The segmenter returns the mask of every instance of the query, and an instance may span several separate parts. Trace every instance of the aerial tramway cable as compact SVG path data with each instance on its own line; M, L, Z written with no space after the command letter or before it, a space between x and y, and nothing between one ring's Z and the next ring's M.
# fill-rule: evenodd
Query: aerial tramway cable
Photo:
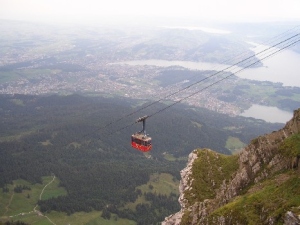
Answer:
M300 41L299 37L300 33L296 33L262 50L254 54L241 59L236 63L218 71L213 73L210 75L198 81L178 90L167 95L151 103L136 110L117 119L110 122L94 131L95 132L102 130L122 120L123 119L135 114L147 108L165 100L196 85L208 80L211 78L226 72L229 72L230 74L221 79L210 84L199 90L192 93L185 97L183 97L169 105L154 113L147 117L151 117L189 98L228 78L256 64L295 44ZM252 59L263 54L267 54L260 59L241 68L238 66ZM117 130L108 134L111 135L127 128L134 125L137 122L134 122ZM278 37L290 31L293 31L295 28L276 36ZM271 49L274 52L268 53ZM89 136L89 134L82 136L85 137ZM239 69L234 72L229 70L234 70ZM291 43L285 43L291 41ZM211 70L216 70L212 68ZM283 45L283 47L280 46Z
M163 108L155 113L152 114L147 117L149 118L171 107L193 96L209 88L234 75L241 72L242 71L258 63L259 62L264 60L291 46L296 44L296 43L300 42L300 39L299 39L286 46L268 55L261 59L256 61L245 67L219 80L203 88L198 91L191 94L177 101L176 101L170 105L164 108Z
M300 38L298 39L293 41L271 53L256 61L222 78L218 80L191 94L178 100L167 106L150 115L146 116L149 118L164 111L185 100L205 90L231 77L236 74L241 72L246 69L266 59L271 57L280 52L294 45L299 42L300 42ZM111 135L127 128L134 125L137 122L134 122L130 124L121 128L116 131L110 133L110 135ZM275 45L275 46L293 38L300 35L300 34L297 34L292 37L285 40ZM150 106L151 105L147 105L147 106L132 113L131 115L144 109ZM216 72L216 73L212 75L216 75L220 72ZM193 86L192 84L188 87ZM160 101L160 100L156 102L154 103L156 103ZM268 48L269 49L272 47ZM199 83L201 82L196 82Z

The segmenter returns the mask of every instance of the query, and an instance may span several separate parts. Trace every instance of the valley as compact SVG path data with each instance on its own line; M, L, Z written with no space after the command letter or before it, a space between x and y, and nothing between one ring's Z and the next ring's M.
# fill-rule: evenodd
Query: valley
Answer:
M227 180L236 168L238 155L254 138L280 129L294 110L299 107L300 87L296 85L290 86L265 80L246 79L237 75L235 70L225 70L222 65L233 65L249 56L248 65L237 65L244 68L256 61L253 70L265 68L249 42L263 42L275 32L283 32L291 24L278 28L265 24L270 30L256 29L241 29L238 25L230 27L231 32L212 33L205 29L189 29L185 27L153 26L103 26L68 26L64 24L47 24L0 20L0 155L0 224L10 221L21 221L28 224L47 225L55 224L118 225L138 225L159 224L167 216L181 210L178 202L180 171L185 167L189 153L195 149L212 149L221 156L216 160L217 164L229 171L226 175ZM152 115L147 121L147 132L152 138L153 150L144 154L130 147L130 135L140 130L140 124L133 123L143 115ZM241 116L254 106L266 107L267 113L272 114L271 107L282 110L288 114L284 119L267 122L263 118L255 119L253 115ZM199 168L198 172L206 174L205 169L211 166L209 162L204 160ZM209 197L214 195L212 188L205 188L203 197ZM222 176L217 174L218 167L211 167L221 181ZM290 51L299 52L299 48L295 45ZM187 65L203 64L195 69ZM206 184L202 180L197 187ZM238 57L238 53L243 53L243 57ZM236 205L241 204L237 198Z
M79 214L82 220L93 222L93 218L97 221L114 221L116 217L120 223L125 219L135 221L136 224L142 224L146 221L162 221L164 217L178 210L178 195L179 171L185 166L186 158L190 151L198 146L209 146L224 154L229 154L242 146L240 142L247 143L258 134L262 134L277 129L281 124L272 124L257 120L240 117L235 118L219 113L213 113L205 109L189 108L185 105L177 105L172 111L158 115L149 121L148 130L153 139L153 149L147 155L130 148L130 135L140 127L132 126L115 133L120 128L131 123L135 116L128 117L103 129L106 125L134 109L136 102L127 98L117 98L89 97L77 95L61 96L57 95L43 96L15 95L1 95L1 101L0 148L1 152L0 167L1 174L0 179L3 203L1 207L2 220L21 213L30 212L38 205L37 209L57 224L63 219L68 220L74 220ZM24 184L32 189L13 194L13 185ZM37 214L33 213L12 218L32 222ZM165 105L160 104L151 109L155 112ZM47 183L42 199L38 201L40 194ZM15 199L20 199L20 203L14 204ZM226 148L227 144L230 139L230 149ZM54 183L49 184L55 175ZM8 203L12 195L12 204ZM37 217L45 221L44 217ZM47 182L43 179L47 176Z

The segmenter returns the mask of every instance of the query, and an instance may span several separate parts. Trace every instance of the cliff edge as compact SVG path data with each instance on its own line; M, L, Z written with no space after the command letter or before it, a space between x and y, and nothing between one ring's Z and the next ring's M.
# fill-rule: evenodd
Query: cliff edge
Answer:
M187 167L181 171L180 193L179 202L181 206L181 210L177 213L166 218L162 225L207 224L280 224L300 224L300 220L298 216L300 213L300 171L298 166L300 155L300 109L294 111L294 116L283 128L270 134L264 135L252 140L250 144L242 151L239 154L230 156L220 154L208 149L202 149L194 150L189 156Z

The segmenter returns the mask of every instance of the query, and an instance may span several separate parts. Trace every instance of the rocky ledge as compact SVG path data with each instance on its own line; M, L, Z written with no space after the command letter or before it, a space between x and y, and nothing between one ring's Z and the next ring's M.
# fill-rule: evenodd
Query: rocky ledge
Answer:
M182 210L164 219L163 225L198 224L240 224L233 222L232 216L215 215L211 216L213 212L227 204L242 194L251 187L258 187L260 182L274 176L284 170L291 169L297 169L300 156L286 157L278 150L283 141L289 137L300 132L300 109L294 111L294 116L282 129L259 137L253 140L244 150L239 153L237 161L238 165L238 169L231 175L229 179L224 179L217 188L213 185L214 197L201 200L202 201L191 201L191 198L187 199L185 195L187 192L191 192L193 180L196 178L192 176L193 165L198 156L198 152L203 150L194 150L189 156L187 167L181 171L180 193L179 202ZM285 225L296 224L300 224L299 217L293 212L289 210L284 213L282 220ZM265 214L262 224L275 224L276 218ZM212 179L208 182L217 183ZM185 216L185 222L182 221Z

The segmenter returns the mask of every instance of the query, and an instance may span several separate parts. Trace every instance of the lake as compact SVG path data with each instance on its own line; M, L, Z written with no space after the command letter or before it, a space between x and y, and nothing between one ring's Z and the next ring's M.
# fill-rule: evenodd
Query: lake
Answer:
M286 50L264 61L263 62L263 67L245 69L245 70L241 72L236 74L239 77L247 79L262 81L280 82L285 86L293 86L300 87L300 55L290 50ZM214 70L219 71L228 67L230 65L216 63L202 62L180 61L175 61L161 60L151 59L149 60L141 60L127 61L118 63L118 64L139 65L152 65L161 67L178 66L193 70ZM235 68L234 71L238 71ZM233 71L232 69L229 71Z
M253 117L253 118L265 120L266 122L275 123L285 123L290 120L293 116L293 113L287 111L281 110L276 107L272 107L254 104L248 109L243 112L240 116L249 117Z
M263 61L263 67L254 68L250 68L243 71L237 74L239 77L253 80L264 81L278 82L283 83L284 86L295 86L300 87L300 55L290 50L284 50L278 54Z
M262 81L280 82L285 86L293 86L300 87L300 55L290 50L286 50L264 61L263 62L263 67L245 69L245 70L237 74L237 76L247 79ZM229 67L229 65L223 64L203 62L180 61L176 61L160 60L150 59L152 60L141 60L129 61L121 62L121 64L136 65L152 65L161 67L180 66L188 69L195 70L214 70L218 71ZM285 123L292 118L293 114L290 112L278 109L277 107L273 107L258 105L255 104L247 110L246 110L240 115L246 117L251 117L264 120L268 122L275 123Z

